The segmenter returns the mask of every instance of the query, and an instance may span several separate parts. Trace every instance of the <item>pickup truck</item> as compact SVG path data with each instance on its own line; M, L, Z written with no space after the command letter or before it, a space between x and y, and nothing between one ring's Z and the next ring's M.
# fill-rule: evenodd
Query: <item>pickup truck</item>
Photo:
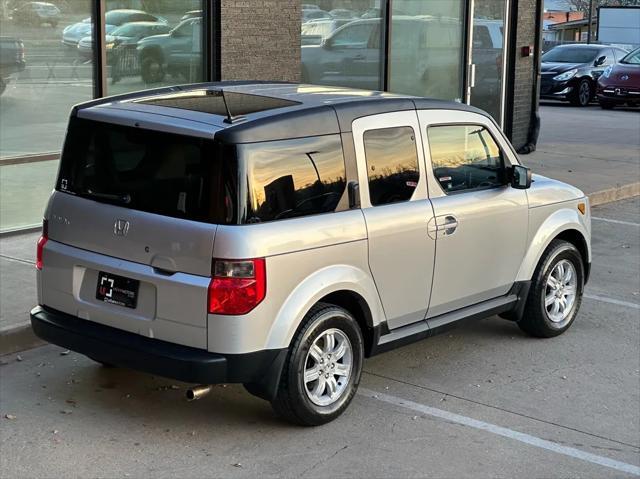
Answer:
M0 95L4 92L11 75L23 71L26 66L23 40L6 36L0 36Z

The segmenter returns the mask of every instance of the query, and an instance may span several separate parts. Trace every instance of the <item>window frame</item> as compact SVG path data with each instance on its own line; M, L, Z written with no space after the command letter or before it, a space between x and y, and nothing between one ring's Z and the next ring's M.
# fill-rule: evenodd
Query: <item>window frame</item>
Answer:
M488 125L480 122L465 121L459 122L430 123L425 125L425 136L427 140L424 144L425 149L429 150L429 166L428 168L430 176L433 177L434 181L445 196L453 196L465 193L499 189L509 185L508 179L508 169L513 166L510 157L506 152L501 143ZM435 175L435 171L431 154L431 144L428 132L429 128L445 127L448 126L482 127L490 136L499 150L503 166L505 180L504 184L484 187L469 188L464 190L450 191L445 190L440 182Z
M425 158L423 137L416 110L403 110L366 116L355 119L352 123L352 133L357 171L360 208L380 208L397 206L405 203L424 200L428 199L428 176L425 164ZM364 144L364 135L365 131L394 127L412 127L415 136L419 176L418 183L411 198L407 201L375 206L371 204L370 199L366 155Z

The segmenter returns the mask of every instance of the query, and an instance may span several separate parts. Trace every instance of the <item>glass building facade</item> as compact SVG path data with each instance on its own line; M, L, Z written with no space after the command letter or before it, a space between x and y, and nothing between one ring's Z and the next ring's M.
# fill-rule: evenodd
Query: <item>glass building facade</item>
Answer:
M215 0L52 0L48 2L1 1L0 26L2 33L2 94L0 98L0 232L37 226L54 181L70 110L74 104L99 97L166 85L235 78L243 71L258 81L274 79L253 72L264 66L267 59L244 57L236 52L250 48L261 36L277 38L277 49L294 52L282 63L299 65L299 75L303 82L381 90L469 103L488 111L501 126L505 121L506 74L510 0L314 0L278 5L271 21L269 7L262 8L268 29L251 27L251 8ZM279 35L293 22L301 35ZM230 56L235 63L233 70L224 66ZM296 45L279 44L287 37Z

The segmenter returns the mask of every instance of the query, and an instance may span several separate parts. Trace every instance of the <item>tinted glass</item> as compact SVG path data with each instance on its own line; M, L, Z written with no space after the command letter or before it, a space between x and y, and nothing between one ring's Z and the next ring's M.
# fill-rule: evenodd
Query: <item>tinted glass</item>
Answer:
M93 98L93 65L88 60L93 52L89 43L81 53L78 48L79 40L91 34L91 21L89 17L94 2L87 0L56 2L60 7L34 4L22 0L0 1L0 231L39 225L58 170L57 154L61 150L70 112L73 105ZM14 162L14 157L50 154L51 161L22 163Z
M330 212L338 209L346 187L344 159L339 134L315 137L240 145L238 147L239 157L247 176L247 208L242 222L252 223L297 217Z
M444 0L432 1L410 0L394 0L391 4L391 24L389 52L389 90L393 92L451 100L462 100L462 83L464 12L466 2L462 0Z
M97 201L162 215L206 222L221 223L234 222L232 198L236 197L234 184L237 173L232 172L234 162L227 157L223 163L219 154L215 154L212 142L202 139L78 119L72 119L65 144L57 186L58 190Z
M621 61L621 63L630 64L640 64L640 48L633 51L624 57Z
M325 0L315 9L303 9L301 19L301 82L322 85L334 85L375 90L381 89L383 50L380 45L383 28L382 11L379 7L380 2L376 0Z
M105 28L107 35L113 34L116 25L123 25L117 32L128 32L135 41L115 42L107 45L107 94L111 95L160 86L204 81L203 29L201 17L204 0L157 1L143 1L135 7L140 11L123 10L116 8L123 2L107 2L106 23L115 22ZM132 31L128 26L133 22L155 22L157 27L148 26ZM182 20L188 13L190 19ZM174 34L168 35L173 30Z
M489 112L498 123L501 123L503 73L504 39L503 32L506 2L505 0L476 0L474 4L472 61L475 66L475 83L471 89L470 104Z
M369 130L363 134L369 186L370 201L373 206L388 204L409 200L412 196L419 179L419 173L418 162L414 131L411 127L398 127L385 129Z
M587 63L593 61L601 50L598 48L570 47L557 47L542 55L542 61L545 62L576 63Z
M505 184L504 163L500 149L491 135L484 127L475 125L457 125L453 126L441 126L429 127L427 131L433 170L436 178L446 193L494 187Z

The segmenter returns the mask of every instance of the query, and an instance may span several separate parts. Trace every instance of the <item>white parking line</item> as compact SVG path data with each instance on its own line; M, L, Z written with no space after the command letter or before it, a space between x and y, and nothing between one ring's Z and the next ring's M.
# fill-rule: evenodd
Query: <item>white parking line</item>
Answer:
M358 393L364 396L418 412L470 427L488 432L560 454L596 464L640 477L640 467L593 454L574 448L562 445L530 435L499 426L418 403L359 387Z
M633 226L640 226L640 223L637 223L620 220L619 220L597 217L592 216L591 219L593 220L607 222L611 223L618 224Z
M583 297L590 299L607 303L619 305L635 309L640 309L640 304L625 301L601 296L588 294L584 294Z

